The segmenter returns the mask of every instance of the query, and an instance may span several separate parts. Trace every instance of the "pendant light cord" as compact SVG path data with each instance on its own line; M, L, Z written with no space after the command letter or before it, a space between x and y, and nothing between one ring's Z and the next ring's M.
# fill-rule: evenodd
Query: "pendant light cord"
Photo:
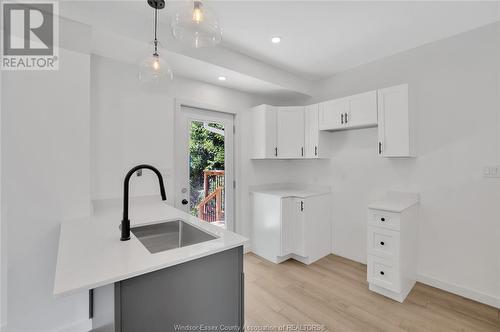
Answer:
M158 55L158 41L157 37L158 19L158 9L156 6L155 10L154 19L154 55Z

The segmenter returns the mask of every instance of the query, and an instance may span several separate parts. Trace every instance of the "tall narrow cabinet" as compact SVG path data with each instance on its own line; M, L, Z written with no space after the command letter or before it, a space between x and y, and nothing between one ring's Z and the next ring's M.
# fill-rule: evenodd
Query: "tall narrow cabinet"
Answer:
M328 158L330 155L329 133L325 131L319 131L319 104L313 104L305 107L305 157L311 159L324 158Z
M262 105L255 107L251 110L252 122L253 157L257 159L277 158L277 107L266 105Z
M404 84L378 90L378 152L381 156L388 157L413 157L416 155L414 143L415 143L415 133L414 126L415 122L413 118L414 114L410 110L408 84Z

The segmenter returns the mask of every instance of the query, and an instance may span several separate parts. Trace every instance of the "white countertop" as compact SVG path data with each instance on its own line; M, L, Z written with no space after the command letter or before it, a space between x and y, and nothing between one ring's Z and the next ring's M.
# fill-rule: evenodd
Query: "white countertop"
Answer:
M147 224L170 220L180 219L208 232L219 238L188 246L151 254L138 239L131 234L132 238L128 241L120 241L119 225L121 220L122 208L121 204L114 203L100 204L94 216L89 219L61 224L57 262L54 287L54 295L58 296L70 294L95 288L206 256L243 245L248 240L244 237L210 224L161 202L153 203L130 203L129 213L132 227Z
M257 187L251 188L251 192L258 193L262 193L275 196L284 197L292 197L305 198L313 196L322 195L330 193L331 191L329 187L317 186L316 187L306 186L301 187L301 186L292 187L282 186L274 186L267 186Z
M371 209L381 210L399 213L408 208L414 205L419 203L419 195L415 193L396 192L392 191L387 193L387 196L380 200L372 203L367 206Z

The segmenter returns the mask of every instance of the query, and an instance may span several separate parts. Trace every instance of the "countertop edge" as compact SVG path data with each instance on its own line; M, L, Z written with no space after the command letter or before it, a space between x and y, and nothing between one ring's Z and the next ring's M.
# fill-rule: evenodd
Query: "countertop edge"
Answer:
M412 203L404 206L405 207L399 208L393 208L385 206L382 204L378 205L377 203L373 203L369 205L368 206L369 209L387 211L389 212L400 213L405 210L418 204L419 202L420 201L416 201Z
M153 256L139 241L124 248L129 251L122 256L114 256L114 253L122 251L117 247L115 237L110 235L115 233L115 224L121 213L114 205L104 206L102 210L89 217L60 223L56 258L55 275L53 280L52 297L57 298L83 292L92 289L174 266L242 246L249 242L248 238L239 234L202 221L195 217L162 202L142 202L135 205L135 219L142 222L135 222L134 226L152 224L167 220L182 220L201 230L217 236L215 244L207 241L176 249L181 251L165 256L135 264L129 264L126 260L129 255L135 259L140 259ZM102 258L99 252L102 248L106 249L115 262L125 258L124 263L119 263L112 266L106 265L106 260L111 257ZM93 269L95 265L101 273L92 276L88 274L80 275L79 271L86 268ZM97 250L86 251L90 246L94 246ZM185 251L192 246L197 248ZM80 257L84 257L83 262L79 261Z
M141 270L128 274L113 278L82 286L78 288L74 288L70 290L57 290L54 288L53 294L54 298L59 298L74 294L80 293L86 291L125 280L139 276L182 264L191 261L208 256L221 252L243 246L248 242L248 239L228 246L203 253L193 256L171 262L165 264L152 267L148 269Z

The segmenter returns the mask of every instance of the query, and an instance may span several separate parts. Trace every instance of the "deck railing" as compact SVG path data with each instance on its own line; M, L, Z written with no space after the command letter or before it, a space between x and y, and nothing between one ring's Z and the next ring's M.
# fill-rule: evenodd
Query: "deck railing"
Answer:
M223 221L224 219L225 204L224 175L224 170L204 170L204 197L198 205L198 217L203 220L209 222Z

